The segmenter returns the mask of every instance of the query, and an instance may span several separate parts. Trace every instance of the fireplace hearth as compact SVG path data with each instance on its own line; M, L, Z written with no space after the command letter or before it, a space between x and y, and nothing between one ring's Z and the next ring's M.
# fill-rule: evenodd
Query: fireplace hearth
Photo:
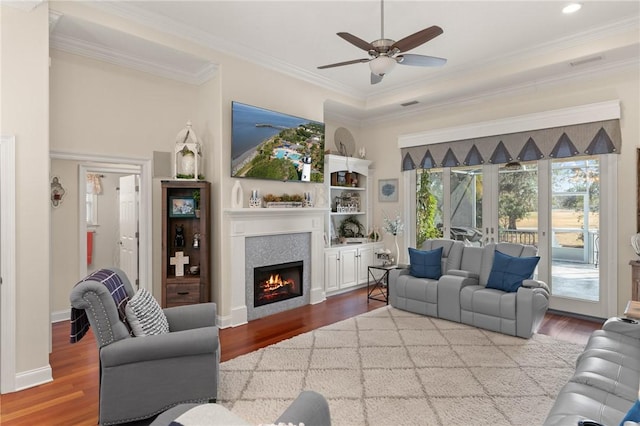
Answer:
M254 307L261 306L297 297L303 296L303 261L297 261L254 268Z

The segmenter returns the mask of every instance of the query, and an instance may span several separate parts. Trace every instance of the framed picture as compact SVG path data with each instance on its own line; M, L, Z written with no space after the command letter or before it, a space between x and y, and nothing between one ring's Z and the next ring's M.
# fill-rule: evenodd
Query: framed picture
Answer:
M398 179L381 179L378 181L379 185L378 197L380 202L398 202Z
M170 197L169 216L170 217L188 218L196 216L195 209L195 201L193 197Z

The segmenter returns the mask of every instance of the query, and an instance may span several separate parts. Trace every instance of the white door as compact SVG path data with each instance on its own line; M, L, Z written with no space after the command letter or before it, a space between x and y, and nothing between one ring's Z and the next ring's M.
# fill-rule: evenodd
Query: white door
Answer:
M358 249L358 282L361 283L367 282L368 276L368 266L373 265L373 247L362 247Z
M138 282L138 207L137 184L137 175L128 175L120 178L119 205L119 227L120 231L119 242L119 255L120 263L119 267L124 271L135 288L137 288Z
M358 273L357 252L357 248L352 248L348 249L344 249L340 250L340 263L341 279L340 288L346 288L354 286L358 284Z
M324 264L325 270L325 291L328 293L339 289L339 250L332 249L325 251L325 260Z

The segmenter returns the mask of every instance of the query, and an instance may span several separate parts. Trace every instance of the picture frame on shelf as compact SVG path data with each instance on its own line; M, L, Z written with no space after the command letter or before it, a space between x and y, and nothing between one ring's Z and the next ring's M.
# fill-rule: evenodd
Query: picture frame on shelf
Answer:
M398 202L398 179L380 179L378 182L378 200L381 202Z
M192 218L196 217L195 200L193 197L183 197L170 197L169 202L170 202L169 209L169 217L176 218Z

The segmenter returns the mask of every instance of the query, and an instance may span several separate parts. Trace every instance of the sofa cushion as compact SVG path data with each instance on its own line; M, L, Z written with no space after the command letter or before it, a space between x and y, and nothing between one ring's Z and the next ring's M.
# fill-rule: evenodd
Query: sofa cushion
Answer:
M640 400L636 400L635 404L634 404L626 414L622 421L621 421L620 425L623 426L625 422L629 421L634 422L640 422Z
M129 323L135 336L139 337L143 336L169 333L169 327L167 319L156 299L144 288L140 288L130 300L126 307L126 315Z
M496 250L493 261L493 265L487 283L486 287L500 290L508 292L516 292L521 285L523 280L531 278L540 258L539 256L527 257L513 257Z
M439 279L442 274L442 270L441 261L443 249L442 247L436 249L427 251L420 250L413 248L409 248L410 266L410 274L415 277L422 278Z

